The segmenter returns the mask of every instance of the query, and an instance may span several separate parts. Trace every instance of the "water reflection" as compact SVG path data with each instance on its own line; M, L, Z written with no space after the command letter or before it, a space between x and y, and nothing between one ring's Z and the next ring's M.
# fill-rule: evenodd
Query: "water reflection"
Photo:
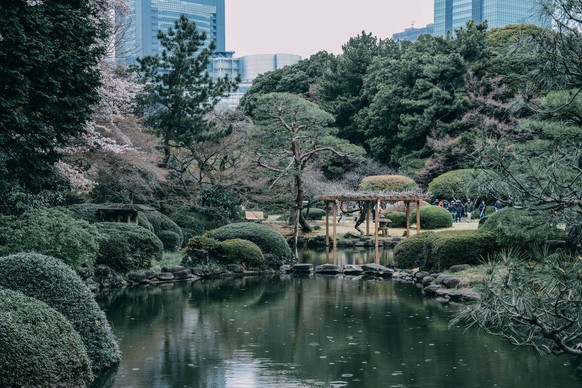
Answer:
M391 386L412 387L568 387L580 384L566 358L536 358L526 349L513 349L500 339L448 327L449 307L423 299L415 286L392 281L364 281L347 278L275 276L269 277L225 279L168 285L164 287L140 287L100 296L98 301L105 309L121 342L123 360L117 371L94 386L103 387L387 387ZM361 256L345 254L349 263L357 264Z
M376 263L384 265L390 265L394 263L393 252L391 249L387 249L379 248L377 254L374 249L365 247L345 248L334 250L330 247L316 250L304 250L299 252L299 261L303 263L311 263L315 266L323 264L334 264L342 267L346 264L360 265L368 263Z

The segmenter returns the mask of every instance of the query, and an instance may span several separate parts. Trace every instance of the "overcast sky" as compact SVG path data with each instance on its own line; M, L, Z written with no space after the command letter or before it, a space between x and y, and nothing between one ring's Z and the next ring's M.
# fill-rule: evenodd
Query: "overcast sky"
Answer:
M235 51L236 57L254 54L290 53L300 55L304 58L322 50L337 54L341 52L341 46L353 37L364 31L373 33L376 37L389 38L394 33L414 25L420 27L433 22L433 0L226 0L226 50Z

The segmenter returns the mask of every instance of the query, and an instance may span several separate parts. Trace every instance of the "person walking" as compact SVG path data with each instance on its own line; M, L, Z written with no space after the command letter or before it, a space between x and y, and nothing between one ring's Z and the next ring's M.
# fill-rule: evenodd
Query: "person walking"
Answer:
M462 221L463 207L463 206L460 200L456 200L454 204L455 217L454 221L456 222L460 222Z
M480 219L483 219L485 217L486 213L486 205L484 200L482 200L481 203L478 208L480 216Z
M471 222L472 216L472 212L474 209L474 205L471 199L469 198L467 198L467 200L464 206L466 214L467 214L467 222Z
M495 210L495 212L496 212L502 209L503 207L503 206L500 201L501 200L496 200L495 204L493 206Z

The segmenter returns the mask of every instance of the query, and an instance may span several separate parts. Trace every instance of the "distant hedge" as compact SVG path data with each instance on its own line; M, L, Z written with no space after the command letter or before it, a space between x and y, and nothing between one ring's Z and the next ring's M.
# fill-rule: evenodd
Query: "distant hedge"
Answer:
M54 256L74 268L78 268L84 264L91 266L95 261L99 246L96 238L98 234L97 229L86 221L74 218L67 210L60 210L56 208L40 208L29 211L18 218L14 218L7 222L3 222L0 226L0 232L3 236L1 245L0 254L9 254L26 251L32 251Z
M477 184L479 171L472 169L460 169L449 171L433 179L428 185L428 189L432 194L433 198L444 199L462 199L471 198L476 199L481 195Z
M180 210L170 214L169 218L177 224L183 230L183 241L187 242L191 238L201 235L207 231L217 228L225 224L224 223L216 220L216 219L208 215L199 212L187 210Z
M444 270L455 264L479 264L481 260L498 251L499 247L491 233L483 233L473 230L451 231L422 233L402 241L397 244L394 251L395 264L401 268L411 268L419 265L425 269Z
M85 387L93 378L89 359L84 345L79 335L68 320L63 315L40 300L26 296L19 292L0 288L0 387L7 387Z
M39 299L65 316L80 335L87 351L94 372L111 366L120 360L120 354L118 346L106 317L95 301L92 293L77 274L67 265L52 257L34 253L21 253L0 258L0 286L21 292L27 296Z
M447 228L452 226L452 214L447 210L441 207L429 205L430 206L420 206L420 227L423 229L432 229ZM410 219L412 223L416 223L416 208L411 214Z
M96 263L106 265L118 271L125 272L138 269L145 269L150 267L152 260L161 260L163 253L163 245L160 239L153 233L137 225L133 224L110 222L104 222L95 224L100 234L99 247Z
M364 177L360 184L360 190L369 191L403 191L414 190L418 188L418 187L415 181L407 177L402 175L378 175L374 176Z
M162 241L164 249L170 251L174 251L182 246L183 237L183 233L181 229L172 219L158 211L146 211L142 213L152 226L154 234Z
M263 254L273 254L283 261L293 261L294 257L292 252L284 237L278 232L268 226L262 224L247 222L229 224L207 232L207 236L221 241L238 238L251 241L260 247Z

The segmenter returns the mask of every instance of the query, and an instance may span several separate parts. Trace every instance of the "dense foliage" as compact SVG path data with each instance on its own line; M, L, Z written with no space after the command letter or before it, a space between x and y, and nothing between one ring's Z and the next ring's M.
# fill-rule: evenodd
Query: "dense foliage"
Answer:
M19 292L0 288L0 351L0 386L6 387L41 386L58 386L85 387L93 378L89 359L81 338L67 319L60 313L37 299L25 296Z
M41 208L29 211L18 218L4 219L0 223L0 229L3 236L0 240L0 253L8 254L26 251L32 251L56 257L73 268L78 268L82 265L92 265L95 261L99 247L97 229L84 220L75 219L65 211L54 208Z
M384 212L383 218L387 218L391 221L389 225L389 227L398 228L402 228L406 227L406 213L404 212L394 211L390 211L385 213Z
M432 229L447 228L452 226L452 215L448 210L438 206L428 205L430 206L420 206L420 225L421 229ZM416 223L416 214L417 210L415 209L411 212L410 221L412 223Z
M120 359L120 354L118 346L106 317L95 301L91 292L76 273L69 267L57 259L39 254L31 253L21 253L0 258L0 287L11 289L42 301L65 316L80 335L91 362L91 367L94 372L107 368L117 363Z
M411 268L421 266L425 261L425 240L433 236L435 232L424 232L401 241L394 247L394 256L395 264L400 268Z
M164 249L169 251L173 251L182 246L183 238L183 234L181 228L169 217L155 210L151 211L143 212L143 216L147 219L153 228L154 234L162 241Z
M218 250L222 261L228 264L232 263L244 265L247 268L264 269L266 266L266 261L260 248L254 243L248 240L236 238L237 239L230 239L222 241Z
M137 269L142 269L149 268L153 260L161 260L163 252L163 245L161 240L153 233L137 225L132 224L108 222L94 224L101 235L99 242L100 247L96 262L98 264L103 264L121 272L125 272Z
M366 191L388 191L386 192L394 191L396 192L414 190L418 188L417 184L411 179L405 176L397 175L382 175L378 176L368 176L364 178L360 184L360 189Z
M452 170L440 175L432 180L428 186L428 190L431 194L433 198L450 200L453 199L463 199L470 198L476 201L479 198L483 198L483 195L480 195L479 189L482 185L477 182L479 178L479 172L471 169L461 169L459 170ZM483 175L481 179L487 179Z
M284 237L278 232L268 226L261 224L244 222L229 224L207 232L207 236L221 241L238 238L251 241L260 247L263 254L272 254L284 261L292 261L294 256Z

